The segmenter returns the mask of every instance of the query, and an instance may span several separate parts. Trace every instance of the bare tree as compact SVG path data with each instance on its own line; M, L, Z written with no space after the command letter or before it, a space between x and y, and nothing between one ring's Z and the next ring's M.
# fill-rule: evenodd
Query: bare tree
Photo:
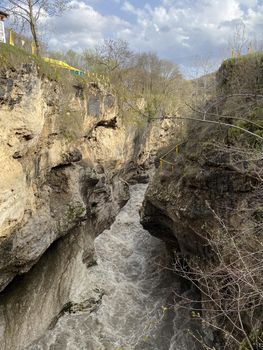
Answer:
M224 349L240 349L249 350L262 349L263 343L262 320L261 314L263 305L263 297L262 260L263 256L262 243L259 236L262 229L262 222L257 222L251 223L254 227L256 235L245 229L241 229L233 234L223 219L206 203L221 227L212 235L207 239L207 243L213 250L215 263L204 263L201 259L191 258L183 262L179 259L176 260L175 266L175 270L187 280L191 281L201 293L202 297L202 308L192 316L199 318L204 326L219 331L224 340ZM247 214L248 213L237 211L238 216ZM248 208L249 216L254 213ZM204 349L213 349L204 345ZM257 206L254 212L259 213ZM185 304L188 306L190 300ZM259 187L258 191L263 191ZM184 268L187 264L188 268Z
M227 95L224 90L219 90L220 96L214 96L204 105L197 107L190 106L194 113L192 117L172 117L186 119L190 121L188 126L192 131L188 134L187 143L189 138L196 134L196 124L200 123L214 125L218 129L210 135L212 128L202 131L207 143L206 147L198 146L202 151L202 156L198 153L198 160L192 162L193 169L201 162L207 166L198 166L198 172L203 173L201 182L205 176L204 171L216 154L220 159L218 165L224 174L228 168L243 181L243 187L249 186L250 195L246 194L247 206L236 204L234 198L236 192L227 189L227 195L218 194L216 198L209 194L204 200L198 202L198 207L211 214L209 220L207 216L200 225L196 222L189 225L197 237L203 237L204 254L192 256L177 254L175 258L175 271L193 284L200 293L195 301L196 309L192 316L200 321L206 334L207 330L213 330L213 341L211 346L209 337L200 335L197 339L206 350L223 349L256 350L263 349L263 328L262 324L263 296L263 280L262 275L263 263L263 251L262 234L263 220L261 202L263 187L262 183L263 177L261 160L262 156L263 134L262 115L263 95L255 92L258 84L254 78L246 90L239 90L240 86L248 86L247 75L260 78L260 64L252 65L251 58L244 65L242 60L237 60L237 64L241 61L243 69L234 74L232 70L224 76L234 79L231 94ZM174 173L175 169L180 169L180 161L185 163L186 157L183 148L178 157L176 150L177 146L160 158L161 171ZM181 304L188 308L192 300L185 296ZM187 167L178 171L185 177ZM195 175L189 175L189 184ZM235 84L237 75L239 84ZM198 121L191 124L194 118ZM197 191L193 196L199 196ZM239 193L236 198L241 198ZM231 197L231 203L227 200Z
M240 56L245 49L246 48L248 47L248 37L246 27L246 26L242 21L235 26L233 35L231 41L230 39L230 43L231 49L238 55L236 56Z
M128 43L120 39L118 40L109 39L105 39L103 44L99 45L93 50L88 50L84 51L83 55L84 59L90 67L92 67L96 70L98 70L111 76L118 70L122 69L127 65L129 61L132 56L132 52L129 49Z
M36 50L36 54L40 56L40 45L38 33L38 27L39 21L41 17L50 16L56 16L61 14L67 9L70 2L69 0L9 0L5 0L2 8L7 12L13 15L23 26L28 25L30 29L32 35Z

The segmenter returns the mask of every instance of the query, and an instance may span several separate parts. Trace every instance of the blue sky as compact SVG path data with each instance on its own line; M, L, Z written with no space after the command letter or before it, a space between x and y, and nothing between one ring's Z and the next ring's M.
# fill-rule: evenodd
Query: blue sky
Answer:
M71 49L80 50L100 44L104 38L120 38L129 42L131 48L137 52L148 51L156 51L161 57L169 59L181 65L184 70L192 70L197 60L209 60L215 63L230 54L235 29L241 22L245 24L248 41L260 41L263 36L263 0L143 0L72 0L72 9L62 16L49 19L46 24L52 33L49 35L50 49Z

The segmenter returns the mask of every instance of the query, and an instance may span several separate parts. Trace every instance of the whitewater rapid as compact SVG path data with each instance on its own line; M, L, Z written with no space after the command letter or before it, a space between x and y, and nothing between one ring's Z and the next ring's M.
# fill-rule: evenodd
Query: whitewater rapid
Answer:
M130 200L120 212L110 229L103 232L95 241L95 249L96 265L87 269L88 281L87 291L83 287L83 281L80 281L80 289L77 302L68 306L51 327L42 337L26 348L32 350L145 350L165 350L169 349L173 331L173 312L171 306L173 298L174 283L172 281L172 272L168 267L170 259L163 242L151 236L140 224L139 211L146 189L146 185L139 184L132 187Z

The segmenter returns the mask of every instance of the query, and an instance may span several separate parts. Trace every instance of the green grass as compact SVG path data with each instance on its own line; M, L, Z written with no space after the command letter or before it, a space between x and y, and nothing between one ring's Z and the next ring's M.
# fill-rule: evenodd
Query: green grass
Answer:
M0 68L1 72L3 69L12 68L16 68L14 69L21 67L22 64L33 63L34 63L34 57L23 50L14 46L11 46L7 44L0 44L0 64L1 62Z
M7 44L0 44L0 73L4 72L8 69L16 70L20 70L24 66L28 64L35 65L40 78L48 78L51 81L55 81L59 83L64 87L71 87L74 85L80 86L84 89L90 82L94 82L94 77L82 76L74 75L69 70L63 69L59 67L55 67L44 61L39 57L32 55L28 53L24 50L15 46L11 46Z

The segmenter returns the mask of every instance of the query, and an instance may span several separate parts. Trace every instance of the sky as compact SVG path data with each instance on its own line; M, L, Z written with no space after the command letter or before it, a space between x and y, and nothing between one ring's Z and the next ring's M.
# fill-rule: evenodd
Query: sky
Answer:
M134 0L72 0L71 9L61 16L48 19L46 25L50 31L49 40L50 49L59 50L72 49L80 51L86 48L91 48L103 42L104 38L122 39L128 41L132 50L137 52L150 51L156 52L161 58L165 58L177 63L185 70L190 69L196 60L209 60L215 62L231 54L231 42L236 28L242 22L245 26L250 40L260 40L263 30L263 0Z

